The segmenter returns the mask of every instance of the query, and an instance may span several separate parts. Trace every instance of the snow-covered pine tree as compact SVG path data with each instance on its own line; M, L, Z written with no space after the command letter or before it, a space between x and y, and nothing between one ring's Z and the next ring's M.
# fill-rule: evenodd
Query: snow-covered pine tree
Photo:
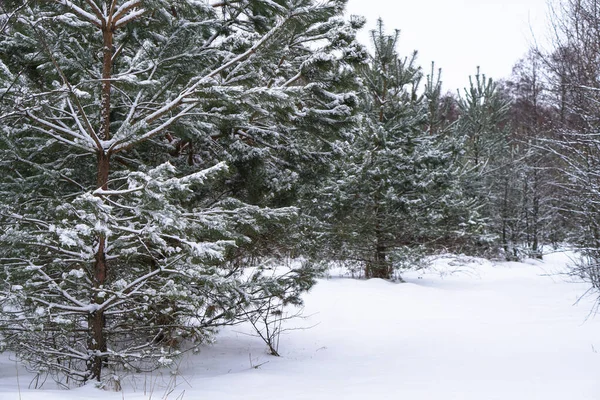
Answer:
M487 251L499 240L507 251L512 251L510 234L508 226L512 218L514 181L517 172L513 171L515 164L515 154L509 143L508 132L508 113L511 101L500 91L497 83L478 71L474 77L470 76L470 85L458 99L460 116L455 126L455 134L463 143L462 165L467 172L462 179L465 194L476 202L476 207L487 226L480 234L478 244L481 251Z
M477 73L469 78L470 82L469 88L465 88L463 95L459 97L459 106L461 114L457 129L465 139L465 153L466 161L475 167L482 169L499 157L506 141L506 133L503 129L506 123L509 106L509 101L501 95L497 83L490 78L486 78L485 74L481 74L478 67Z
M358 23L347 25L340 16L346 1L243 0L231 2L140 0L56 0L2 3L0 11L0 194L0 345L15 352L35 373L50 374L64 384L106 379L107 371L146 369L168 364L178 353L177 345L185 340L192 347L210 337L215 327L240 322L272 297L277 304L300 303L300 293L314 284L312 271L302 267L277 276L265 275L260 267L249 269L243 254L252 238L267 235L270 228L281 226L296 214L295 208L270 208L244 202L234 186L250 161L259 160L266 194L289 187L297 176L283 155L307 159L322 151L323 138L312 138L311 133L331 134L350 114L357 96L339 91L351 77L347 64L362 58L362 48L353 39Z
M442 71L440 67L436 72L434 62L432 62L430 72L426 77L425 87L424 92L425 100L427 104L428 122L427 130L434 134L451 132L451 127L456 121L458 117L458 108L456 100L450 92L442 95Z
M325 190L320 193L323 219L326 223L327 236L334 248L330 256L339 259L357 261L365 265L365 277L390 278L395 268L403 264L395 259L404 251L434 242L462 229L458 224L447 224L449 218L458 218L458 212L451 211L460 203L454 164L457 151L452 137L448 137L439 124L435 129L429 129L430 119L428 107L436 108L417 90L423 75L415 63L416 54L400 59L396 49L399 34L386 35L381 19L376 30L372 31L373 55L361 71L363 82L360 118L349 141L338 143L339 160ZM426 90L431 101L439 98L439 83L432 83ZM452 225L451 231L439 228Z

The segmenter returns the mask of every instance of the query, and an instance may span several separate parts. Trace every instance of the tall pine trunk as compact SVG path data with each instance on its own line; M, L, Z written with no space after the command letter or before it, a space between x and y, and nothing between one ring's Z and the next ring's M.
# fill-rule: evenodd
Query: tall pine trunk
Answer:
M97 380L101 380L102 367L106 357L107 345L105 330L105 319L104 310L99 308L88 315L88 326L89 332L88 349L92 354L88 364L88 371L91 379ZM98 244L95 256L94 269L93 290L91 304L95 304L99 306L104 300L97 295L106 281L108 270L108 266L106 254L107 239L105 234L98 234ZM97 157L97 183L98 187L106 191L110 166L110 156L104 152L99 151Z
M102 28L103 36L103 51L102 82L99 139L104 141L110 139L111 85L113 58L113 35L112 24L109 19ZM91 379L101 381L102 368L106 358L107 342L105 329L106 321L104 310L98 308L89 315L89 334L88 349L91 354L88 364L88 371ZM106 254L107 236L101 232L98 236L98 244L95 256L93 288L91 303L99 306L104 301L98 295L106 281L109 270ZM101 148L97 150L97 187L104 190L108 190L108 181L110 170L110 153Z
M376 204L374 212L375 225L374 230L375 248L373 261L367 264L365 274L367 278L391 279L391 268L388 263L387 256L387 252L388 250L385 241L385 234L381 224L384 217L379 204L381 195L378 191L376 194Z

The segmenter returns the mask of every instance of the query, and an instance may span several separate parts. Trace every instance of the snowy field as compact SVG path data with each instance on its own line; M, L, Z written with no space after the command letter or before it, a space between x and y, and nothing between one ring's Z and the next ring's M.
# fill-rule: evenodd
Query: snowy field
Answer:
M501 263L464 259L460 260L440 259L425 271L406 273L403 285L374 279L369 281L340 278L335 271L329 279L323 279L305 298L307 319L291 321L290 327L315 326L310 329L289 331L281 336L280 358L269 356L263 343L257 338L246 335L243 327L228 328L219 335L214 346L205 348L199 355L189 355L180 360L176 373L156 372L123 379L123 392L100 391L91 386L69 391L56 390L49 381L42 390L27 389L32 378L6 354L0 357L0 399L31 400L129 399L210 400L378 399L435 400L600 400L600 316L588 316L595 300L591 297L577 301L588 287L559 274L569 260L564 253L547 255L543 262Z

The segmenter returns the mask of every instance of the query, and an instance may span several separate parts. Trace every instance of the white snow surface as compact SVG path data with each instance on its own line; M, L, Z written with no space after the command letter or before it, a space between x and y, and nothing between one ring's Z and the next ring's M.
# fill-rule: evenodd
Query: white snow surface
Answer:
M497 263L463 257L439 257L430 268L404 274L405 283L394 283L381 280L357 280L339 276L338 270L322 280L306 295L304 313L308 318L290 321L288 328L313 327L285 332L281 337L280 358L267 355L265 346L258 338L247 335L248 327L225 328L218 336L214 345L205 347L200 354L188 354L176 363L176 374L166 370L122 378L123 392L101 391L92 385L67 391L56 389L50 381L41 390L29 389L30 375L15 363L11 354L0 355L0 400L154 399L189 400L204 399L227 400L361 399L458 400L596 400L600 399L600 316L593 317L594 295L579 299L590 286L561 274L570 260L567 252L546 255L543 262L531 260L523 263Z

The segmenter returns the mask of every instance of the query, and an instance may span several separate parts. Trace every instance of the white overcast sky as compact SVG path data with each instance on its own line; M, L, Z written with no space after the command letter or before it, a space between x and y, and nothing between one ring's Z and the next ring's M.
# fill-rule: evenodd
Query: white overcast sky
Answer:
M545 39L548 12L547 0L349 0L346 13L362 15L367 18L367 25L358 37L366 44L369 40L369 31L375 28L378 17L383 19L387 32L392 33L396 29L401 30L398 48L401 56L408 55L414 50L418 51L418 62L428 74L433 60L442 70L443 91L454 91L468 85L468 77L475 74L477 66L481 66L481 72L497 80L510 76L514 64L523 57L535 39L540 40Z

